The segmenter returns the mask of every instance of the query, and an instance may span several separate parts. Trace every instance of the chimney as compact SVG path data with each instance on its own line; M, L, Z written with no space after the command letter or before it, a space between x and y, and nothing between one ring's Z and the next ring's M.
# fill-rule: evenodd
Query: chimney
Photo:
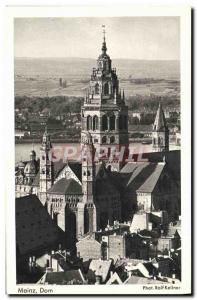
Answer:
M96 275L96 280L95 285L100 285L101 283L101 276Z

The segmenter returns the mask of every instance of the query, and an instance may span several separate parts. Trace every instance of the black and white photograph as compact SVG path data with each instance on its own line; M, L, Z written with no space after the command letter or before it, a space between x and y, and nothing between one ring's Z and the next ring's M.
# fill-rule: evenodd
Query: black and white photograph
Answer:
M38 294L46 295L59 294L176 294L191 293L191 216L191 202L188 185L190 160L190 146L188 138L191 130L186 106L191 107L190 90L189 72L190 52L181 39L190 33L190 8L179 9L159 9L139 14L140 9L117 14L117 10L96 15L95 10L89 10L87 15L79 11L74 14L59 8L57 13L36 14L35 8L29 8L28 15L12 14L13 46L13 94L12 98L14 119L14 146L12 207L14 218L13 226L8 225L13 234L12 247L15 270L8 288L8 293L21 295ZM187 157L183 163L181 157L187 153ZM183 22L188 22L184 28Z

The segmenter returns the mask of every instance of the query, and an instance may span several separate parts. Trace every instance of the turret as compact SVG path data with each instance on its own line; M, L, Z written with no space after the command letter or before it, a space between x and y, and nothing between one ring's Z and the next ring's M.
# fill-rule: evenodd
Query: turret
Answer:
M51 153L52 145L50 140L50 136L48 132L46 127L44 134L43 135L42 144L40 148L40 192L39 190L40 195L40 199L43 205L47 204L46 203L47 197L47 190L52 187L54 177L53 162L52 164Z
M152 138L152 142L153 150L157 152L169 151L169 131L165 117L161 104L159 104L159 107L157 111L155 121L153 125Z

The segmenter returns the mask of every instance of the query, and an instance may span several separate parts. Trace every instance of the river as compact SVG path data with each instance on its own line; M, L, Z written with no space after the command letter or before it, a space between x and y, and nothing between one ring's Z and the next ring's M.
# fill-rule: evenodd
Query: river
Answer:
M20 161L20 160L25 161L29 160L29 155L31 150L34 149L38 158L39 157L40 149L41 144L34 144L34 146L31 145L33 144L24 143L26 144L16 144L15 147L15 159L16 163ZM138 153L145 153L152 152L152 144L132 143L131 142L130 146L133 152L132 151L133 154ZM75 151L79 152L80 146L80 144L75 144L61 143L63 144L56 143L58 144L53 144L53 147L57 152L64 151L65 154L65 150L70 151L69 149L73 148L78 149ZM170 150L180 150L180 146L174 145L175 144L170 144Z

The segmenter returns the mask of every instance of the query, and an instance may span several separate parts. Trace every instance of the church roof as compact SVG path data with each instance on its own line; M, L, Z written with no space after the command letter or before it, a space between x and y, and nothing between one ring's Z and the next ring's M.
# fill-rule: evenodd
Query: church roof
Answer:
M65 167L66 163L61 159L62 160L59 160L55 162L54 163L54 178L56 178L64 167Z
M54 177L57 178L60 173L67 164L68 164L68 165L80 181L82 180L82 172L81 163L75 161L63 162L62 158L61 160L60 160L56 162L54 162Z
M72 195L70 194L76 195L74 194L81 195L82 193L82 187L78 182L73 179L70 179L62 178L56 182L47 192L47 193L52 194L60 194L65 195L67 194Z
M152 173L145 181L140 187L137 191L138 192L152 192L154 189L163 170L165 166L165 164L157 164L155 167L154 171Z
M122 168L121 173L125 173L130 175L127 177L127 182L125 181L126 188L133 192L137 191L142 192L152 192L158 180L165 165L164 163L157 163L143 162L139 162L137 163L128 163Z
M167 130L167 125L165 117L161 104L159 104L159 107L157 111L155 120L153 128L154 131L160 131Z

